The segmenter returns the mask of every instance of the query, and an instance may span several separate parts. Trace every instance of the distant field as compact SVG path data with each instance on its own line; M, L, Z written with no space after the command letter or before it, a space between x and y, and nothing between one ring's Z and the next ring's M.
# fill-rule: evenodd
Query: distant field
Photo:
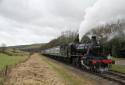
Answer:
M46 44L44 43L41 43L37 44L25 45L13 46L9 47L11 48L11 47L20 49L24 50L29 49L38 49L42 46Z
M112 65L112 70L120 72L125 74L125 65L118 65L114 64L116 65Z
M6 65L10 65L15 64L21 61L26 59L28 57L26 56L11 56L1 53L0 54L0 70L6 66Z
M125 60L125 58L120 58L112 57L113 60Z
M120 72L125 74L125 65L114 64L114 66L113 64L111 70ZM117 58L113 57L113 60L117 61L121 60L125 60L125 58Z

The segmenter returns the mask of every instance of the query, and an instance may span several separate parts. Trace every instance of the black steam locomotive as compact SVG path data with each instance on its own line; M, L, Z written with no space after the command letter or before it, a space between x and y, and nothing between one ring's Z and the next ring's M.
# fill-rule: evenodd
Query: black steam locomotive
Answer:
M89 43L85 43L83 44L79 43L79 41L71 43L67 45L63 45L55 47L48 49L47 49L43 51L42 52L47 55L51 55L51 57L55 57L54 58L62 60L70 63L76 66L80 66L79 67L93 71L100 72L105 72L109 70L110 65L114 63L115 62L111 59L106 56L108 55L105 55L103 48L98 41L97 42L96 36L92 36L91 42Z

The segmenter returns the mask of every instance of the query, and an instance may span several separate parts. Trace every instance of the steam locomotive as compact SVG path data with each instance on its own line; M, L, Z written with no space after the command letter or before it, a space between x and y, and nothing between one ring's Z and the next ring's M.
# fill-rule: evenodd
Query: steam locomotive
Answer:
M86 43L79 43L79 41L71 43L67 45L63 45L59 46L44 50L44 51L41 52L46 55L50 55L51 57L65 61L81 68L91 70L89 71L100 72L107 72L109 69L112 63L113 65L114 63L114 61L113 60L108 58L107 55L105 55L103 48L103 46L97 41L96 36L92 36L91 41L92 42Z

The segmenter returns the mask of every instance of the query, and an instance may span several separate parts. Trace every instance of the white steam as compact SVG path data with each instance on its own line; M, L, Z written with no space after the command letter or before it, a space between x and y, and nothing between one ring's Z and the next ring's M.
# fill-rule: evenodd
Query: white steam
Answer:
M112 22L117 20L120 19L125 19L125 0L99 0L91 7L86 9L85 13L86 13L84 17L84 19L80 26L80 31L79 29L80 35L80 40L82 36L91 29L99 25Z

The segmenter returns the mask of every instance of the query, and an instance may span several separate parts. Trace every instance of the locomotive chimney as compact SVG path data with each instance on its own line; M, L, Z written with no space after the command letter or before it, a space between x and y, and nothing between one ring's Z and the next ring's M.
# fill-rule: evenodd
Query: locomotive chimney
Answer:
M96 36L92 36L92 37L91 41L92 45L97 45L97 41Z
M76 39L75 37L74 43L79 43L79 34L77 34Z

